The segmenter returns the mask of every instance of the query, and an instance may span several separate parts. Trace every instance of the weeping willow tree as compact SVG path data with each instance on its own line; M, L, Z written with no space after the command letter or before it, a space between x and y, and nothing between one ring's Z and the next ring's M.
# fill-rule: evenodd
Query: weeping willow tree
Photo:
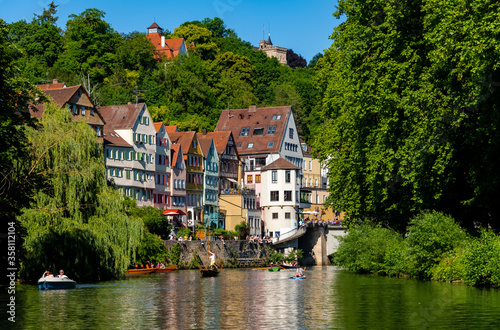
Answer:
M143 220L125 215L123 200L118 192L107 184L101 145L96 142L95 134L86 123L73 121L69 112L52 104L47 104L39 127L28 131L28 137L31 147L32 175L42 178L44 183L43 188L37 191L29 208L24 209L18 220L26 230L26 237L24 243L25 254L20 273L21 278L28 280L35 280L47 269L53 271L63 268L70 277L80 280L110 279L124 275L133 254L140 241L143 230Z

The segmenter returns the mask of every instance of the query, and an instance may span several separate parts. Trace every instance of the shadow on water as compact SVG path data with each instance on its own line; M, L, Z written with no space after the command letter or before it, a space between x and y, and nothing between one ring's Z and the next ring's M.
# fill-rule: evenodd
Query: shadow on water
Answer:
M16 295L16 329L44 329L125 328L178 329L195 328L226 329L304 329L319 328L422 329L485 329L500 328L500 291L473 288L461 285L352 274L333 267L315 267L306 269L307 280L292 280L293 271L270 272L266 270L226 269L216 278L202 278L199 271L181 271L128 278L124 280L98 283L78 284L77 289L40 292L35 285L18 285ZM5 304L10 298L2 292L0 303ZM0 328L5 329L10 325L4 316Z

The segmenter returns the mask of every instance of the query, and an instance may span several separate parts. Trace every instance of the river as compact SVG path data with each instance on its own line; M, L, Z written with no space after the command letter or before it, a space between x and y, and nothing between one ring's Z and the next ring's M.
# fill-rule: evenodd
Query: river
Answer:
M184 270L168 273L139 276L123 280L102 282L94 284L78 284L76 289L55 291L39 291L36 285L18 284L16 288L16 324L8 322L5 313L0 321L0 328L31 329L301 329L324 329L329 328L360 329L500 329L500 291L495 289L478 289L459 284L441 283L353 274L331 266L306 268L306 280L290 279L291 271L270 272L266 270L234 269L224 269L218 278L202 278L199 271ZM0 295L2 306L9 300L5 289Z

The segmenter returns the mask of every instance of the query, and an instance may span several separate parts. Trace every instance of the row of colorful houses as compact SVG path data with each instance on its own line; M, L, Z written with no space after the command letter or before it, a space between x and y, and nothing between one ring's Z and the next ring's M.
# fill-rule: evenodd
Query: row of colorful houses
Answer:
M299 137L291 106L258 108L254 106L244 109L222 110L215 132L180 132L176 126L166 126L160 122L153 122L146 104L142 103L95 107L85 89L80 85L68 87L54 79L52 84L38 85L57 104L71 113L74 120L85 121L95 131L98 141L103 144L107 177L123 194L135 200L139 206L152 206L160 208L177 228L185 226L194 229L197 223L232 230L242 222L248 223L251 234L275 237L295 231L301 219L332 220L339 215L324 208L323 204L327 198L325 174L317 160L311 157L310 148ZM33 116L40 118L43 114L43 104L31 109Z

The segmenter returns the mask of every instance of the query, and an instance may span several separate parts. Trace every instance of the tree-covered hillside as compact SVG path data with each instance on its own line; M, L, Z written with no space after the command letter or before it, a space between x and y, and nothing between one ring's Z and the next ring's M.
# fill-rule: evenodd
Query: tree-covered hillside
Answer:
M253 105L263 106L292 105L305 139L310 135L309 115L318 103L318 95L312 83L313 69L307 68L302 57L290 50L291 67L282 65L274 58L269 58L262 52L256 51L250 43L242 40L218 18L183 23L172 32L165 30L165 38L184 38L188 47L188 56L158 62L154 57L154 47L147 39L145 33L133 32L125 35L117 32L105 20L105 13L93 8L69 16L65 29L60 31L57 27L57 6L53 3L40 15L36 14L31 22L19 21L9 25L9 39L23 54L14 61L25 77L35 84L47 83L56 78L68 85L84 84L97 105L123 104L128 102L145 101L156 120L179 125L180 130L214 130L221 110L228 108L241 108Z

